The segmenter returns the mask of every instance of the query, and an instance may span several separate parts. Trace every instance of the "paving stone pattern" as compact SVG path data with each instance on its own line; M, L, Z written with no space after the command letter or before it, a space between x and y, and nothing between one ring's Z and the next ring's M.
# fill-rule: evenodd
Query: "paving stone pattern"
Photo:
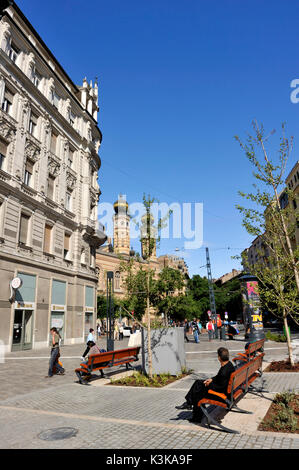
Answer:
M187 365L194 370L192 375L161 389L118 387L109 385L97 386L83 386L78 384L73 369L78 365L84 345L66 346L62 348L62 360L67 371L65 376L46 379L49 350L12 353L8 354L4 364L0 364L0 379L2 385L0 395L0 449L77 449L81 448L100 449L286 449L299 449L299 436L266 433L262 435L233 435L192 424L187 421L190 412L176 410L174 406L183 402L186 392L196 378L206 378L218 372L219 364L215 356L215 351L223 341L209 343L203 339L199 345L192 343L186 343ZM270 392L299 389L298 374L284 374L266 373L263 388ZM74 437L57 441L46 441L39 438L40 433L60 427L71 427L78 431ZM267 342L268 359L282 357L286 354L285 348L278 348L276 343ZM233 357L234 351L243 350L245 342L225 341ZM126 346L125 341L116 345L118 348ZM261 380L257 385L262 386Z

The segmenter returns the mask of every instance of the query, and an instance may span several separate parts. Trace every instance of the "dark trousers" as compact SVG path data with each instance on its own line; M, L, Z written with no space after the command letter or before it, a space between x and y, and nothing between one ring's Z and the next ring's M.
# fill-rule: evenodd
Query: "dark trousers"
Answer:
M48 375L51 376L53 375L53 368L55 365L57 371L63 372L65 370L59 365L58 361L59 355L59 348L52 348L51 352Z
M208 389L204 384L204 381L199 379L194 382L186 396L185 396L187 403L191 405L196 408L197 406L198 401L206 396Z
M90 349L89 345L88 347L87 345L86 349L83 354L82 357L85 357L88 353Z

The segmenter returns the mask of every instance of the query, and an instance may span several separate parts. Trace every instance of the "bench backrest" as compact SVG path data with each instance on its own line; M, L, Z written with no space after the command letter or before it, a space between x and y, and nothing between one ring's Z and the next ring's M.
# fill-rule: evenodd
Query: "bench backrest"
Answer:
M227 390L228 395L229 394L245 382L246 382L247 374L248 369L250 362L249 362L244 365L231 374Z
M139 351L141 347L131 347L133 348L128 348L119 350L109 351L101 353L90 355L88 359L88 366L93 365L93 368L94 367L103 363L108 363L116 359L121 359L138 356Z
M262 348L264 344L265 339L263 339L252 343L250 343L246 351L249 356L251 355Z
M261 353L231 374L228 386L227 393L230 394L232 393L239 387L243 384L247 385L248 379L254 375L261 367L264 354L265 353Z

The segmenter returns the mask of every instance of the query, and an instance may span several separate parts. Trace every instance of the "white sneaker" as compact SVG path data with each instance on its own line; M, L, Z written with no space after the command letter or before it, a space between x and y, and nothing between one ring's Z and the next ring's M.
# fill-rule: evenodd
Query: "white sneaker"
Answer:
M81 359L83 361L85 361L85 357L82 356Z

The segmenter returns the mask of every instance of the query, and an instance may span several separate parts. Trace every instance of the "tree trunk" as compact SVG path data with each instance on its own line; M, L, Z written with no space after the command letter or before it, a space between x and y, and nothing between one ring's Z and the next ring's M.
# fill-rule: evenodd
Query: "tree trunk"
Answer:
M151 379L153 375L152 364L152 359L151 340L151 330L150 311L149 292L149 272L148 270L147 277L147 333L148 339L147 337L148 343L148 362L149 372L149 376Z
M288 349L289 359L291 366L294 366L293 352L292 351L291 338L289 332L288 324L287 319L287 314L285 309L283 309L283 319L284 325L287 341L287 345Z

